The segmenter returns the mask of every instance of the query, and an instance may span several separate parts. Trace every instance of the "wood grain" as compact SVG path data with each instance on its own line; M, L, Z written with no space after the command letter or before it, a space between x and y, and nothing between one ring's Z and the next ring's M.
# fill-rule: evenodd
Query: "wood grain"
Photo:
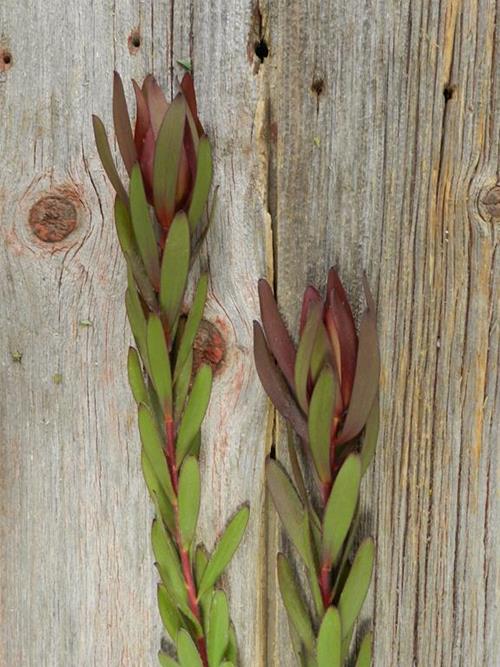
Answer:
M133 2L23 4L5 0L0 6L0 272L0 301L3 324L0 335L0 666L153 666L161 634L149 540L150 507L140 474L135 413L126 383L124 361L130 336L123 308L124 269L112 227L112 196L92 142L90 114L96 112L111 125L111 73L116 67L125 80L153 71L167 91L174 91L178 58L192 57L202 119L214 144L218 213L199 264L212 276L208 316L225 338L228 351L216 381L203 441L204 508L200 536L210 548L229 517L245 499L252 503L251 525L226 579L244 667L294 665L274 575L278 533L274 511L264 502L263 463L271 442L271 414L253 369L250 331L257 312L256 278L274 275L281 308L295 330L300 296L308 280L322 285L328 265L336 263L359 313L362 308L360 278L364 268L377 295L382 356L382 430L375 464L364 489L366 517L361 532L376 535L378 556L375 580L364 617L374 620L376 666L494 665L498 649L495 589L498 573L495 491L499 413L498 372L498 326L499 134L498 20L494 0L415 3L362 0L345 3L277 0L198 3L190 0ZM27 220L38 199L54 195L76 211L77 228L62 240L49 245L33 235ZM253 50L264 39L270 52L261 64ZM140 46L131 48L131 31L140 36Z

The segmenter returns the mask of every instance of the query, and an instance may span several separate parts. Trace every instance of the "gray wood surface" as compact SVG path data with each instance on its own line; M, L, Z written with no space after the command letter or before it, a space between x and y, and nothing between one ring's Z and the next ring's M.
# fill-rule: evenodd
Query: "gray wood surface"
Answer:
M130 336L123 308L124 269L112 228L111 191L98 161L91 133L91 111L111 125L111 73L116 67L125 80L153 71L167 90L175 88L176 58L192 57L202 119L214 143L218 212L200 262L212 274L208 316L226 340L226 355L216 381L203 441L204 510L200 534L209 547L239 503L250 499L252 512L248 533L226 579L244 667L294 665L284 615L275 591L274 560L280 537L273 510L264 502L263 463L271 444L272 416L253 370L250 321L257 315L256 277L274 277L283 312L295 330L301 292L308 280L322 285L327 267L335 262L359 311L361 270L366 269L378 302L382 358L382 430L375 464L364 489L366 519L361 530L376 535L377 571L365 615L374 622L376 667L493 666L498 652L495 586L498 578L496 481L499 410L498 383L498 234L500 221L499 116L498 20L494 0L305 2L279 0L222 2L156 1L20 3L4 0L0 6L0 373L0 666L5 667L133 667L154 665L161 632L148 534L152 514L140 474L135 413L126 383L124 363ZM37 238L29 225L30 217L43 237L46 212L77 222L71 234L51 244ZM270 53L261 64L253 50L263 38ZM140 47L132 45L131 34L140 35Z

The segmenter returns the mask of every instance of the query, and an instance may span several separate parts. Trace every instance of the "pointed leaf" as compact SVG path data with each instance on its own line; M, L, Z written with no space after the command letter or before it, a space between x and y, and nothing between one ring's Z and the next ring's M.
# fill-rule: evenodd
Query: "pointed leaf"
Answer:
M290 539L299 552L304 561L308 561L309 551L305 542L304 524L305 518L305 511L297 493L288 476L280 464L271 458L266 461L266 480L273 502L285 529Z
M143 447L141 453L141 466L145 482L149 492L152 501L156 504L157 508L158 514L170 530L175 530L175 519L172 506L165 493L160 482L155 473L152 465Z
M311 452L318 476L322 483L330 482L331 476L330 453L333 413L336 400L336 384L332 369L326 366L320 374L313 391L309 407L308 422L309 441Z
M128 206L129 200L128 196L119 176L114 162L111 153L108 140L104 126L102 122L97 116L93 115L92 117L94 134L96 145L102 165L116 193L126 207Z
M260 279L258 285L261 317L263 327L268 345L270 350L274 356L289 386L294 388L294 371L296 354L295 347L286 327L279 312L278 307L270 286L266 280Z
M136 284L145 301L151 310L156 310L157 306L157 301L155 293L145 270L144 265L137 246L130 216L128 209L118 197L116 197L114 213L116 230L120 245L128 266L133 275Z
M379 388L380 362L376 326L376 319L373 300L365 278L364 285L368 307L363 316L360 326L358 351L355 376L349 408L343 429L338 440L339 445L354 438L364 427Z
M165 653L161 651L158 654L158 659L161 667L179 667L179 663Z
M332 366L334 362L328 335L323 322L320 322L318 328L315 342L313 348L311 359L311 379L314 385L323 367L328 363Z
M113 85L113 113L115 132L119 148L126 168L129 176L133 166L137 161L137 154L134 142L128 110L122 82L121 78L115 70Z
M373 633L369 631L364 637L362 641L360 646L356 663L355 667L371 667L372 663L372 655Z
M196 375L179 428L177 436L176 453L176 460L178 465L180 464L187 453L190 445L200 428L209 403L212 383L212 371L209 365L202 365Z
M278 556L278 578L280 590L284 605L286 609L290 623L292 624L308 651L312 651L314 643L314 634L309 616L309 614L298 590L295 577L289 564L285 556L281 552Z
M147 324L147 347L151 378L162 407L167 414L172 415L172 384L170 366L170 361L163 327L160 318L155 314L150 314Z
M151 464L153 470L161 485L161 487L168 499L173 502L175 498L168 470L162 439L152 412L145 404L140 404L138 411L138 425L142 443L146 454Z
M361 456L361 474L364 475L374 456L378 438L380 415L379 398L376 396L369 414L365 429L360 456Z
M323 520L323 533L322 560L331 565L335 564L350 527L357 506L361 476L361 466L360 457L356 454L351 454L343 464L338 473L332 488L326 507Z
M137 245L148 276L152 284L156 289L159 287L160 279L159 253L153 223L149 211L141 173L139 165L135 164L131 171L130 186L130 204L132 224Z
M174 417L175 421L178 421L184 410L185 405L192 377L193 355L192 350L191 350L185 363L184 366L180 372L174 385Z
M341 658L341 644L342 638L340 614L335 607L329 607L323 618L320 629L317 642L317 651L318 667L342 667Z
M181 667L203 667L202 661L197 650L195 643L186 630L182 629L178 632L177 643L177 651Z
M228 605L225 593L219 590L214 593L212 599L209 615L209 620L207 638L207 648L209 667L219 667L227 648L229 637L229 612Z
M239 545L245 531L249 516L249 508L245 505L236 513L227 526L224 533L217 544L211 556L204 573L199 587L198 598L200 598L218 579L232 558Z
M196 164L196 175L188 215L191 232L193 233L202 215L207 202L212 179L212 160L210 144L207 137L203 136L199 141Z
M181 626L181 619L177 608L164 584L159 584L157 588L157 598L160 615L164 628L172 639L176 639L178 631Z
M368 538L362 542L357 552L340 596L339 603L339 610L342 621L342 630L343 638L346 638L351 630L364 602L369 587L372 574L374 557L374 544L372 539Z
M226 657L227 661L231 664L237 665L238 657L237 640L234 625L230 622L228 644L226 652Z
M149 401L149 395L145 383L141 363L136 349L132 347L129 347L128 360L127 364L128 372L128 378L134 399L138 404L143 403L147 405Z
M272 402L281 415L290 422L296 432L303 440L307 440L307 424L298 406L293 398L281 372L276 365L267 345L261 326L256 322L254 322L254 356L256 368L263 387Z
M178 604L182 606L187 606L187 594L178 555L170 537L164 527L162 523L161 519L155 519L152 525L151 536L152 546L158 570L159 571L163 582L167 585L168 589Z
M160 302L161 308L167 319L171 341L175 334L175 328L185 292L190 260L190 237L188 221L185 212L180 212L175 217L169 230L164 249L161 269L160 288Z
M179 478L178 498L179 516L179 526L183 547L188 550L191 545L195 532L199 514L201 489L200 484L200 472L198 463L195 457L189 456L185 460L181 468Z
M309 314L302 333L299 344L296 357L294 379L295 377L295 390L298 402L303 411L307 413L308 407L308 380L310 371L312 354L317 333L321 318L321 304L314 302L310 305Z
M155 207L159 219L164 223L171 220L173 216L177 183L186 117L186 103L183 95L178 95L170 105L163 119L157 138L154 158L153 175L153 188Z
M177 357L174 376L174 381L176 381L178 376L182 369L191 351L202 317L206 299L208 286L208 276L204 273L199 279L184 329Z

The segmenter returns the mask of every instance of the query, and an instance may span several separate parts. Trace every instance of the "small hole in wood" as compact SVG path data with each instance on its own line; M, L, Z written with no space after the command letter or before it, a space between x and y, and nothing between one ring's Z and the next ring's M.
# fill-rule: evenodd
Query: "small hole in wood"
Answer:
M132 40L132 45L137 48L139 48L141 43L140 38L139 36L133 36L131 42Z
M267 59L269 52L269 50L266 42L263 38L260 41L255 44L255 53L256 55L259 59L261 63L263 63L266 57Z
M324 80L321 78L317 78L319 79L314 79L312 84L311 87L312 92L314 92L318 97L323 93L324 87Z
M130 54L136 54L139 49L141 45L141 36L138 28L135 28L130 34L128 38L128 46Z
M7 49L1 50L0 48L0 72L8 70L12 65L12 56L10 52L11 51L5 50Z
M276 448L274 443L273 443L270 450L269 458L272 459L276 459Z
M456 86L452 85L446 85L443 91L443 95L445 99L445 102L447 102L453 98L456 91Z

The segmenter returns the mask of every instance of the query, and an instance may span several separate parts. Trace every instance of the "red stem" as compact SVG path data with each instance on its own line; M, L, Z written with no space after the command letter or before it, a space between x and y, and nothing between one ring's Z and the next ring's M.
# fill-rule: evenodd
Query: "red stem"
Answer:
M176 530L175 539L180 556L183 575L188 598L189 607L202 628L202 619L197 597L197 591L190 560L188 550L183 546L180 532L179 513L177 498L178 494L178 473L175 455L175 429L173 420L171 415L166 415L165 419L166 439L165 454L172 484L175 495L175 500L173 506L175 516ZM198 650L204 667L208 667L208 661L205 638L202 634L201 636L197 638Z

